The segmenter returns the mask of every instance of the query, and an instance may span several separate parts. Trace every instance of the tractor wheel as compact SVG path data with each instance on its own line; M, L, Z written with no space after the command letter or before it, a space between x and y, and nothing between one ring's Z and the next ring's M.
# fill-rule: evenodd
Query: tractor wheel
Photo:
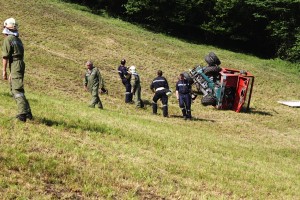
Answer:
M202 105L207 106L209 105L216 106L216 98L209 94L204 96L203 96L201 100Z
M221 62L214 52L210 52L206 57L205 55L205 60L209 66L217 66L221 64Z
M195 81L191 78L189 73L187 72L183 72L183 74L185 78L189 83L189 84L193 84L194 82Z
M205 67L203 71L205 75L210 76L215 76L219 75L219 73L221 70L222 69L218 66L207 66L209 67Z

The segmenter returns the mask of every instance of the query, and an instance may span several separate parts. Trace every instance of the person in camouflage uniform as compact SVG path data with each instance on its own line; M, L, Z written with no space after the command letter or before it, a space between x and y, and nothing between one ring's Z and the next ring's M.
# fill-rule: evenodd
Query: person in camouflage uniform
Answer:
M144 104L141 98L141 88L140 77L136 71L136 67L135 66L131 66L129 69L129 71L131 75L131 83L132 87L131 92L135 97L135 101L137 109L138 108L143 108L144 106Z
M105 92L103 93L107 92L107 91L104 86L104 81L102 77L99 69L93 65L92 61L87 61L86 65L87 69L84 79L84 88L92 94L92 98L91 102L89 106L90 107L94 108L97 103L98 109L103 109L103 106L99 96L99 88L101 88L101 91Z
M18 24L14 18L10 18L4 21L4 28L2 32L5 37L3 43L2 49L3 65L3 79L8 81L7 72L7 66L10 71L9 79L10 85L10 89L13 96L16 101L18 109L18 114L16 118L21 121L26 122L27 119L32 120L33 118L30 106L28 101L25 96L24 84L23 83L25 71L24 53L24 49L22 41L19 37L18 28Z

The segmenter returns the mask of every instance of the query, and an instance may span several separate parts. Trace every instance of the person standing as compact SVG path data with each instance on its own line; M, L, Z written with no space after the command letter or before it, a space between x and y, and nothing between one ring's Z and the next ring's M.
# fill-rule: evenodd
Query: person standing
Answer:
M168 117L168 97L167 93L169 93L170 92L168 82L165 77L162 76L163 72L160 70L157 71L157 76L152 82L150 86L150 88L153 92L154 93L153 100L152 104L153 114L157 114L157 102L160 98L161 99L163 106L163 115L164 117Z
M136 67L135 66L131 66L129 69L129 71L132 77L131 78L131 82L132 88L131 92L135 97L135 101L137 109L138 108L143 108L144 106L144 104L142 100L141 99L141 88L140 77L136 71Z
M191 104L192 100L191 95L191 86L188 81L184 78L184 74L180 74L179 79L179 80L176 84L176 95L177 99L179 102L179 107L181 108L183 117L185 120L187 119L191 120L192 116L191 115Z
M101 75L100 71L96 66L95 68L92 61L87 61L86 64L87 70L85 74L84 81L84 88L92 94L92 99L90 103L89 107L94 108L96 104L97 105L99 109L103 109L103 106L99 96L99 89L100 87L102 91L106 91L106 90L104 86L104 81Z
M118 72L122 82L125 87L126 90L125 95L125 103L132 103L132 97L131 88L132 90L131 81L131 77L127 70L127 69L126 65L125 67L126 61L127 60L123 59L122 58L120 66L118 68Z
M34 120L32 115L30 106L28 101L25 96L24 83L23 83L25 71L24 52L24 47L22 42L20 38L19 39L18 24L14 18L7 18L4 23L4 28L2 32L5 37L3 43L2 49L3 67L3 79L8 81L7 72L7 68L9 68L10 72L9 80L10 84L10 89L13 96L17 104L18 110L18 115L15 117L19 120L25 123L27 119Z

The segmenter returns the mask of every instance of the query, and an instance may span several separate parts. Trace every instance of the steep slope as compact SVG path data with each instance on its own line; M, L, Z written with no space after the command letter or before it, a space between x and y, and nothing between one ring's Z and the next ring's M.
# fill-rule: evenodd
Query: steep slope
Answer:
M300 155L300 110L280 105L275 101L285 99L299 99L300 79L300 66L277 60L262 60L252 56L235 53L209 46L192 44L160 34L150 32L121 20L91 15L86 8L56 1L43 1L33 0L10 2L1 0L1 20L13 16L19 21L21 37L26 49L25 61L27 66L25 81L26 94L32 106L35 121L24 124L17 123L13 118L16 108L15 103L9 95L8 83L0 80L0 168L0 195L3 199L20 198L47 199L55 198L100 199L184 199L215 198L296 199L300 197L298 189L300 185L299 163ZM170 118L165 119L160 116L152 116L150 105L153 96L149 89L149 84L155 76L157 69L162 69L174 91L178 74L198 64L204 65L204 55L213 50L221 58L222 66L248 70L254 74L256 78L250 113L235 113L231 111L218 111L211 107L202 107L198 98L192 105L194 120L187 123L181 119L177 101L174 96L170 98ZM129 65L136 65L142 78L143 98L148 104L145 110L136 110L133 105L123 104L124 90L116 70L121 58L126 58ZM101 68L110 95L101 96L105 109L101 111L87 108L90 97L82 88L82 75L86 59L91 59ZM20 12L14 14L11 8Z

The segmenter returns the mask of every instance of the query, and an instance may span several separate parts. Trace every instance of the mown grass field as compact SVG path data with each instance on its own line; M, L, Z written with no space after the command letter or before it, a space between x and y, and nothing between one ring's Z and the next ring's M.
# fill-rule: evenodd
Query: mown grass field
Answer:
M31 122L20 123L15 120L16 105L9 93L8 82L0 80L0 199L300 199L300 109L288 107L277 103L278 100L300 100L300 65L277 60L266 60L205 45L197 45L161 34L154 33L120 20L90 14L86 8L51 0L4 1L0 0L1 20L14 16L20 23L20 34L26 49L25 61L27 66L25 80L26 95L31 105L35 119ZM203 107L200 103L200 98L196 99L192 106L193 121L182 121L175 94L169 99L170 119L152 115L150 105L146 105L146 109L137 110L134 105L124 105L124 89L116 72L121 58L126 58L128 65L136 65L142 80L142 98L147 102L151 102L152 96L149 86L158 69L162 69L173 90L179 73L192 68L197 64L205 65L204 56L212 50L221 58L223 67L248 70L255 75L255 82L250 113L236 113L232 111L216 110L212 107ZM91 96L82 89L82 75L85 69L84 63L90 58L101 70L110 94L101 96L105 110L87 108Z

